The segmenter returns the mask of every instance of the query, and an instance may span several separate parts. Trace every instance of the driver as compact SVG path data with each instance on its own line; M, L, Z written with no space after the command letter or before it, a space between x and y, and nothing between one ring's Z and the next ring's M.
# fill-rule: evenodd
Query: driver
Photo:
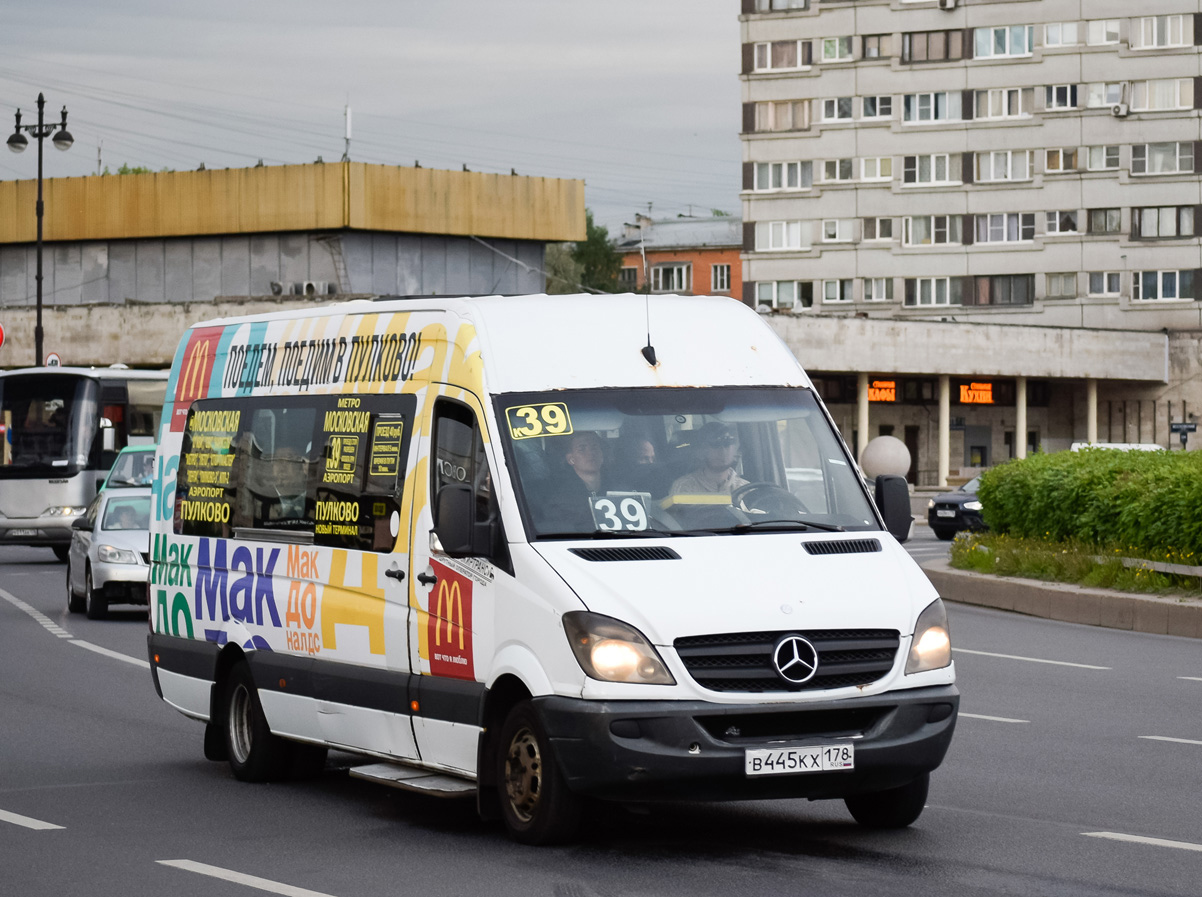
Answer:
M673 482L669 494L729 494L749 482L735 471L734 466L739 447L737 435L732 427L717 421L711 421L706 423L693 434L693 444L698 447L699 466L692 473L684 475Z

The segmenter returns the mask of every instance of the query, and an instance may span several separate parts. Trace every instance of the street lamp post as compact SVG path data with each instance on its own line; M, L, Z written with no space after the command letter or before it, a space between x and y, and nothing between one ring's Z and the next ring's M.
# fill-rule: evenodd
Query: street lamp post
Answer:
M56 126L44 123L44 112L45 102L43 94L39 93L37 101L38 117L36 125L21 125L21 110L16 111L15 131L7 140L8 148L15 153L23 152L29 143L24 133L32 134L37 140L38 156L36 218L37 222L36 281L35 367L43 364L43 334L42 317L43 295L43 269L42 254L44 209L43 196L43 139L52 135ZM52 141L56 148L62 151L69 149L73 143L73 136L66 130L67 111L64 105L61 114L61 121L58 125L58 132L53 134Z

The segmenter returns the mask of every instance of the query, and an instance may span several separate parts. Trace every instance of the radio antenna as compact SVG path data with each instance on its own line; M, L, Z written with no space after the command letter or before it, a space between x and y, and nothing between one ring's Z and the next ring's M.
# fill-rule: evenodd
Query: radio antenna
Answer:
M645 247L644 227L640 221L638 225L640 236L640 249L642 258L644 278L645 319L647 334L647 343L641 351L648 364L653 367L657 365L656 352L651 342L650 331L649 305L650 285Z

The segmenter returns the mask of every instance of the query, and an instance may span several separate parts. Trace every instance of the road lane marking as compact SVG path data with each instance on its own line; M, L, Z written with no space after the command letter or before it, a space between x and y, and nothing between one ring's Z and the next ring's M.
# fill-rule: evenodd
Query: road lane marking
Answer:
M1202 677L1197 677L1181 676L1177 679L1192 681L1202 681Z
M188 860L160 860L156 863L239 884L288 897L333 897L328 894L285 884L219 867Z
M80 639L72 639L70 644L92 651L98 654L138 666L148 670L150 669L150 665L148 661L120 653L91 643Z
M1163 741L1167 742L1189 744L1198 745L1202 745L1202 740L1195 740L1171 737L1149 735L1147 736L1137 736L1141 739Z
M1202 852L1202 844L1118 833L1112 832L1090 832L1081 833L1083 836L1172 848Z
M1029 723L1029 720L1017 719L960 712L958 716L963 717L997 722L1010 723Z
M1 810L0 811L0 821L6 822L34 830L56 830L63 829L64 827L29 817Z
M28 615L50 632L60 638L73 639L72 634L58 626L54 621L33 607L5 590L0 589L0 597Z
M990 652L953 647L953 652L1008 659L1078 668L1097 670L1112 670L1109 667L1060 661Z

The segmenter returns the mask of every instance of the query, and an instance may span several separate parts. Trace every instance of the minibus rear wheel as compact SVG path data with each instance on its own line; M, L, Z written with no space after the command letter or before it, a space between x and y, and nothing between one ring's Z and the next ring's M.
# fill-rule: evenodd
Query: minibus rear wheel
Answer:
M511 837L520 843L540 845L568 842L577 834L581 819L581 800L569 790L557 765L549 739L531 701L521 701L510 711L500 732L496 781L502 816Z
M904 828L916 821L924 809L929 787L929 773L924 773L907 785L885 791L848 796L844 799L849 812L858 823L867 827L881 829Z
M261 782L276 779L287 773L291 757L288 743L270 732L249 667L245 661L239 661L230 670L226 684L224 707L225 734L229 763L235 777L242 781Z

